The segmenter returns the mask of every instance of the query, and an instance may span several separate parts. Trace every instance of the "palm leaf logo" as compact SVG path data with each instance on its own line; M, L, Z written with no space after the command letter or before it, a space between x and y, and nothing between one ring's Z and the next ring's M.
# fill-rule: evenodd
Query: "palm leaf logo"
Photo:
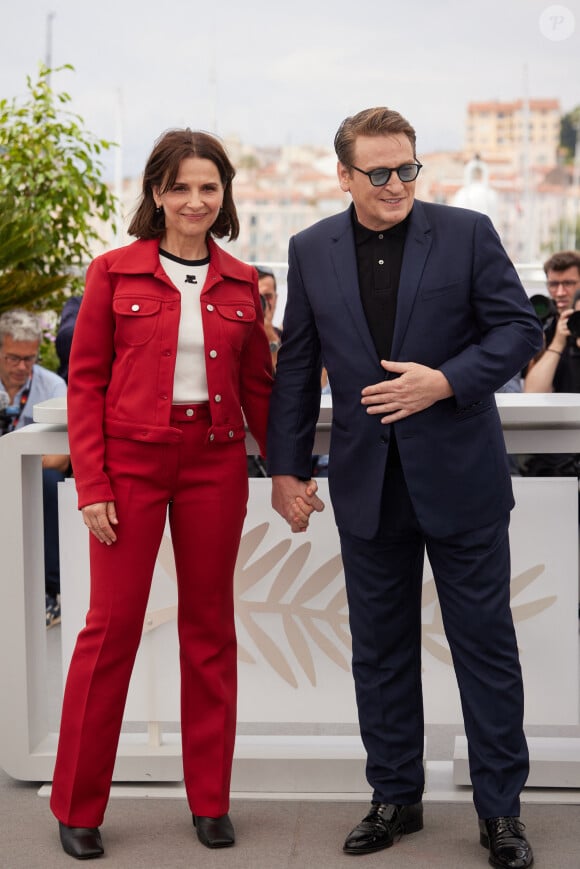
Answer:
M431 623L423 623L422 632L422 645L434 657L446 665L452 666L451 652L446 644L441 611L437 598L435 582L433 578L423 585L423 608L435 604L433 616ZM545 570L545 564L540 564L529 568L511 579L511 595L513 619L516 624L534 617L555 604L557 596L549 595L528 603L518 604L517 597L525 591Z
M343 570L340 554L336 554L308 574L308 564L313 544L306 542L293 549L291 539L278 540L258 556L258 551L264 544L271 526L269 522L263 522L242 535L234 579L236 618L251 644L250 648L238 640L238 658L243 663L256 664L260 657L290 686L297 689L299 685L297 674L303 673L313 687L317 685L317 677L314 650L320 652L342 670L350 671L351 642L348 620L347 599L343 581L334 589ZM434 605L431 621L422 623L422 647L446 666L452 666L451 655L445 637L443 622L434 579L430 578L423 585L422 605L424 610ZM539 564L528 568L511 579L512 612L516 624L535 617L556 603L557 597L551 594L526 603L518 603L517 599L545 572L545 564ZM176 620L177 605L147 611L143 633L152 631L164 624ZM170 538L164 535L158 558L167 575L176 582L174 558ZM263 627L264 615L276 622L275 637ZM280 629L292 654L290 661L279 643ZM271 574L273 578L266 595L263 584Z
M264 555L253 560L256 552L268 533L270 523L263 523L243 536L239 553L235 577L236 599L236 615L256 649L281 678L295 689L299 687L294 669L300 668L314 687L318 683L311 647L312 643L338 666L349 671L350 641L345 589L341 587L325 604L316 603L342 573L342 562L339 555L332 557L300 583L300 577L307 572L307 562L311 552L311 543L302 544L288 554L291 544L289 539L273 545ZM292 664L287 660L279 646L259 624L258 618L265 614L276 616L295 659ZM276 573L265 600L258 600L250 592L271 570ZM240 643L241 660L255 662L255 656Z

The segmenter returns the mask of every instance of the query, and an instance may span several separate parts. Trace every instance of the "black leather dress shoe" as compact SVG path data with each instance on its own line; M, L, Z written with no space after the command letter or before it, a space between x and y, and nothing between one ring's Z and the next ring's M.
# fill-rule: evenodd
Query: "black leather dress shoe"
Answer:
M369 812L361 822L354 828L346 839L342 850L348 854L367 854L387 848L393 845L395 840L404 835L416 832L423 828L423 807L421 802L411 805L400 805L377 803L373 803Z
M104 854L104 850L100 833L98 828L78 827L71 827L59 822L59 830L61 843L64 851L71 856L80 860L97 858Z
M532 849L523 832L524 826L517 817L496 817L479 821L480 835L480 842L482 846L489 849L489 864L500 869L527 869L534 863Z
M235 834L233 826L228 814L225 814L216 818L192 815L193 820L193 824L196 829L198 838L202 844L209 848L221 848L233 846L235 842Z

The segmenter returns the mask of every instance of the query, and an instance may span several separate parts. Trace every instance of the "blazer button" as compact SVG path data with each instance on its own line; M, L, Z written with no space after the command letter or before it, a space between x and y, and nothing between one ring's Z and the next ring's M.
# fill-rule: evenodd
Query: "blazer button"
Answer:
M243 318L244 314L243 311L237 309L236 314L239 318Z
M216 394L214 397L215 402L217 403L221 402L222 398L223 397L219 394Z
M208 304L206 307L209 312L213 312L214 310L214 306L212 304Z
M135 312L139 311L140 309L140 305L138 304L134 304L131 306L131 310Z
M228 433L228 437L231 438L235 437L234 436L234 433L231 429Z
M209 436L209 439L212 443L215 439L215 436L212 432Z
M185 412L186 416L189 417L193 417L195 412L192 408L187 408Z
M211 350L209 353L210 358L215 359L217 356L218 355L216 350Z

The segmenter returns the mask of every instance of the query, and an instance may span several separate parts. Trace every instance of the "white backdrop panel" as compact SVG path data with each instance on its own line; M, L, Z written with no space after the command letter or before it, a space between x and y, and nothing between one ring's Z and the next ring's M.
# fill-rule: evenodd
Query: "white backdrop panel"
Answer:
M236 573L236 614L239 648L239 721L274 723L355 723L356 712L350 666L350 648L339 544L324 478L318 482L328 509L313 518L310 532L292 536L285 522L271 510L269 480L251 479L249 505ZM575 724L578 720L578 496L576 479L526 479L514 479L517 506L512 515L512 603L526 687L526 723L531 724ZM134 671L125 713L125 721L179 722L179 663L176 629L176 582L170 541L166 530L157 564L141 644ZM74 484L70 479L60 486L59 501L61 545L62 633L63 668L65 672L88 605L89 583L87 533L76 507ZM425 565L423 605L423 676L426 722L450 724L462 721L459 699L429 564Z

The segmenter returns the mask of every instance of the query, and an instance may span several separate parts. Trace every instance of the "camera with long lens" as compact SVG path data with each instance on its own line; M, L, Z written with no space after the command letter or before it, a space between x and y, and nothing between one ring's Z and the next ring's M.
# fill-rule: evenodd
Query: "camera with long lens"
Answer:
M543 294L535 294L530 297L530 301L545 333L551 329L557 319L558 315L557 307L552 298Z
M549 297L542 294L537 294L530 297L530 301L534 308L536 314L541 323L544 332L550 331L558 318L558 311L555 302ZM568 318L566 324L570 332L573 339L580 339L580 311L574 311Z
M580 338L580 311L575 311L569 316L566 324L573 338L576 339Z
M9 400L7 395L0 391L0 437L12 430L13 422L15 418L16 414L12 412L13 408L9 404Z

